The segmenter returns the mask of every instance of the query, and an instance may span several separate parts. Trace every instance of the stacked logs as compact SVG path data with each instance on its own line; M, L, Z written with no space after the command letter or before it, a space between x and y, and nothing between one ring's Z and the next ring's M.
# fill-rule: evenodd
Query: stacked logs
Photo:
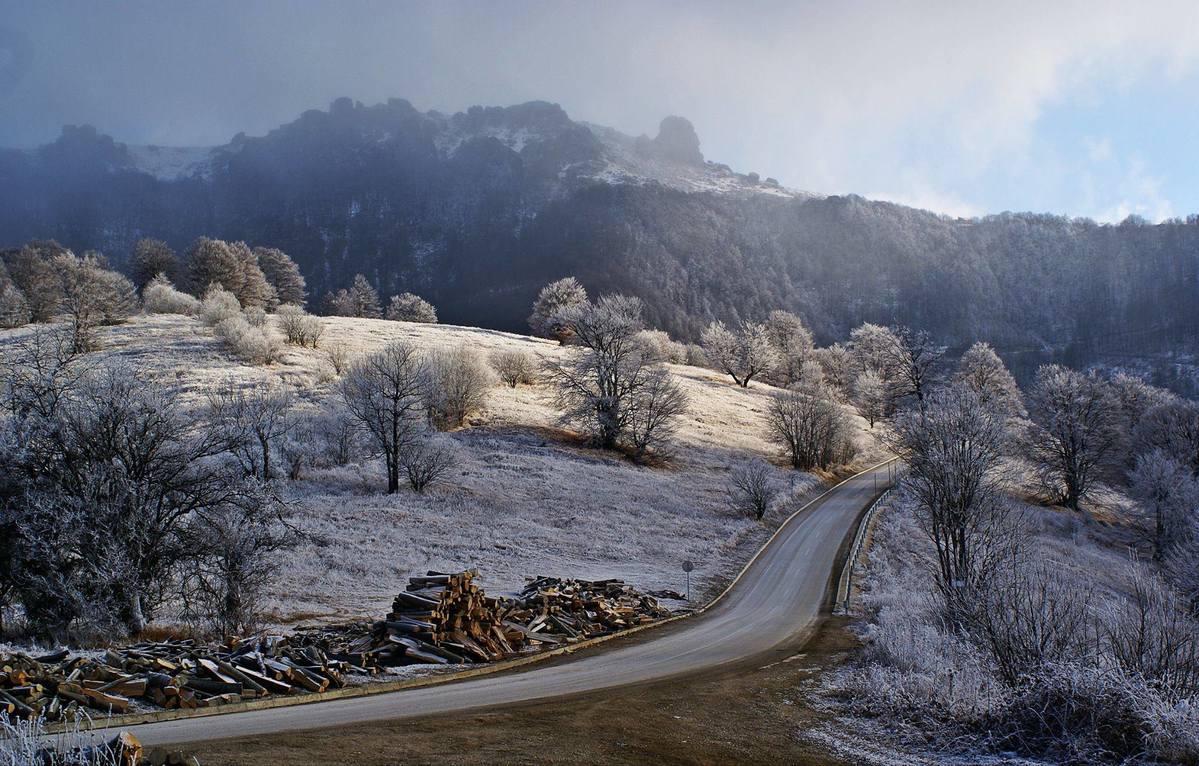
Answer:
M552 646L572 643L667 617L671 613L651 596L642 594L619 580L584 581L543 577L533 578L516 598L490 598L472 581L478 574L473 570L453 574L430 572L425 576L410 578L407 590L397 595L387 619L374 625L372 648L365 653L368 664L397 665L420 663L448 664L493 661Z
M49 721L71 721L86 710L115 714L129 712L137 703L167 709L208 707L267 696L319 692L344 685L345 674L372 672L347 662L328 658L316 647L295 645L279 634L245 639L233 639L221 646L204 646L190 640L143 642L124 648L107 650L99 657L71 656L66 650L36 657L21 653L0 654L0 712L26 719L41 717Z

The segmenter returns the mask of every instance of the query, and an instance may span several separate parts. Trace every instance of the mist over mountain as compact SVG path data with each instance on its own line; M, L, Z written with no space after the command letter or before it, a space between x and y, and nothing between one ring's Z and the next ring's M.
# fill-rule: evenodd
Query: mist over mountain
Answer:
M384 295L412 290L434 302L443 321L520 331L536 291L548 281L573 273L594 294L620 290L646 300L648 321L684 339L694 339L710 320L760 319L777 307L797 312L826 343L864 321L926 328L955 347L986 338L1010 354L1069 355L1085 360L1102 353L1143 352L1193 339L1199 323L1199 218L1149 225L1134 218L1114 226L1050 215L1010 214L962 220L855 196L823 196L782 188L777 182L706 160L694 128L682 117L666 117L657 136L631 137L605 127L572 121L559 106L537 101L505 108L474 107L461 114L421 113L403 99L369 107L341 98L327 111L310 111L261 138L239 135L220 147L168 148L125 145L87 126L65 128L59 140L32 151L0 150L0 247L15 247L33 238L53 238L76 250L97 249L119 265L140 237L159 237L181 250L200 234L283 248L300 264L315 299L364 273Z

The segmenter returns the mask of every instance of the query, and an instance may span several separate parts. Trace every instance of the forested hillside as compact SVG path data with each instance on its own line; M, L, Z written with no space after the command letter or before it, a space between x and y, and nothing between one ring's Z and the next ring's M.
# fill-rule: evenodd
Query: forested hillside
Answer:
M1008 214L966 221L857 197L821 197L787 190L703 159L691 124L676 117L665 120L658 138L633 138L573 121L556 105L535 102L508 108L475 108L460 114L421 113L401 99L369 107L341 98L328 112L311 111L261 138L236 137L224 147L183 151L126 146L88 127L65 129L59 140L33 151L0 150L0 246L15 247L35 238L54 238L78 252L97 248L119 265L140 237L159 237L180 250L201 234L282 248L299 263L315 300L363 272L383 294L414 291L434 301L444 321L521 330L535 292L549 280L574 273L593 295L616 289L645 299L648 322L692 340L711 319L761 319L775 307L795 311L827 343L864 321L926 328L955 348L986 338L1011 357L1028 354L1085 362L1103 352L1147 352L1191 340L1199 325L1199 218L1153 225L1135 221L1110 226L1046 215Z

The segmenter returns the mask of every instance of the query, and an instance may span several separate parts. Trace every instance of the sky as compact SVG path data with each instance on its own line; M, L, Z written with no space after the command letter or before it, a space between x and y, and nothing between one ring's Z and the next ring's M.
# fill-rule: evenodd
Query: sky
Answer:
M0 146L31 147L54 139L64 124L90 123L121 142L187 146L223 144L240 131L256 136L342 95L369 104L400 96L422 110L459 111L473 104L508 105L536 99L560 103L571 117L611 126L630 134L655 134L661 117L675 113L693 121L707 158L805 190L833 194L856 193L956 215L1032 210L1118 221L1133 213L1154 221L1199 212L1199 142L1192 139L1199 118L1199 2L829 2L776 1L605 2L286 0L100 2L93 0L0 0Z

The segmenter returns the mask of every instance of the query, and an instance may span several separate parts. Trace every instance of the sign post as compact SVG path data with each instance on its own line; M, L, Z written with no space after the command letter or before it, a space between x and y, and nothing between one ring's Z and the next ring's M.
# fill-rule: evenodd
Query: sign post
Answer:
M694 568L694 564L689 560L685 560L682 564L682 570L687 574L685 600L690 601L690 574Z

